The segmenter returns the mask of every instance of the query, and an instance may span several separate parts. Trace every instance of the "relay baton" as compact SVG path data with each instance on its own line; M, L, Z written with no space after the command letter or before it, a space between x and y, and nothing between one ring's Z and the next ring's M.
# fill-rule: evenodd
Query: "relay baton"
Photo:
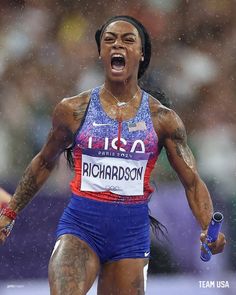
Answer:
M222 213L218 212L215 212L212 217L210 224L208 228L206 240L207 240L207 243L205 243L201 244L205 251L202 250L201 253L200 257L202 261L206 262L210 260L212 255L212 254L207 244L208 243L211 243L216 241L218 237L218 235L220 231L223 219L224 218Z

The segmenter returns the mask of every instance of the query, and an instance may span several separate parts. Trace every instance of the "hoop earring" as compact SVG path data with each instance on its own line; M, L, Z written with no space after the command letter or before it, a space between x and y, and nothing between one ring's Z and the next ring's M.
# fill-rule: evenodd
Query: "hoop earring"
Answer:
M141 59L141 61L144 61L144 56L142 56Z

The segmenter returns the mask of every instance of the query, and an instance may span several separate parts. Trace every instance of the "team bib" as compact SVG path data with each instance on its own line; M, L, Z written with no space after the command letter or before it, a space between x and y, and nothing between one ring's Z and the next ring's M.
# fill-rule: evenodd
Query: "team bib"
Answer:
M115 194L127 196L143 195L144 191L144 176L149 155L150 154L138 153L133 153L117 151L109 151L94 149L82 149L82 162L81 185L81 190L84 191L100 192L109 191Z

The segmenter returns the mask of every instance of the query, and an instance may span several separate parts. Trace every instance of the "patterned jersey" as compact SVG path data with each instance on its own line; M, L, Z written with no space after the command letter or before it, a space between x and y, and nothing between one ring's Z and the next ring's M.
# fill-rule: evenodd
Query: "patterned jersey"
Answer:
M100 86L92 90L89 104L82 124L76 133L73 151L73 155L75 166L75 174L74 178L71 182L71 189L74 194L88 198L108 202L139 203L147 202L153 189L150 185L150 174L153 169L158 156L158 138L153 126L152 120L149 107L149 100L148 93L143 91L140 105L135 117L131 119L120 122L108 116L104 110L100 102Z

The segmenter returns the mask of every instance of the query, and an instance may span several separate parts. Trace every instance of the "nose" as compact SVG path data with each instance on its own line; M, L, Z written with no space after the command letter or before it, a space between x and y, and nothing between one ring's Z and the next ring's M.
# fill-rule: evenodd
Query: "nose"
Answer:
M117 49L118 48L124 48L124 47L123 43L121 39L117 38L113 45L113 48Z

